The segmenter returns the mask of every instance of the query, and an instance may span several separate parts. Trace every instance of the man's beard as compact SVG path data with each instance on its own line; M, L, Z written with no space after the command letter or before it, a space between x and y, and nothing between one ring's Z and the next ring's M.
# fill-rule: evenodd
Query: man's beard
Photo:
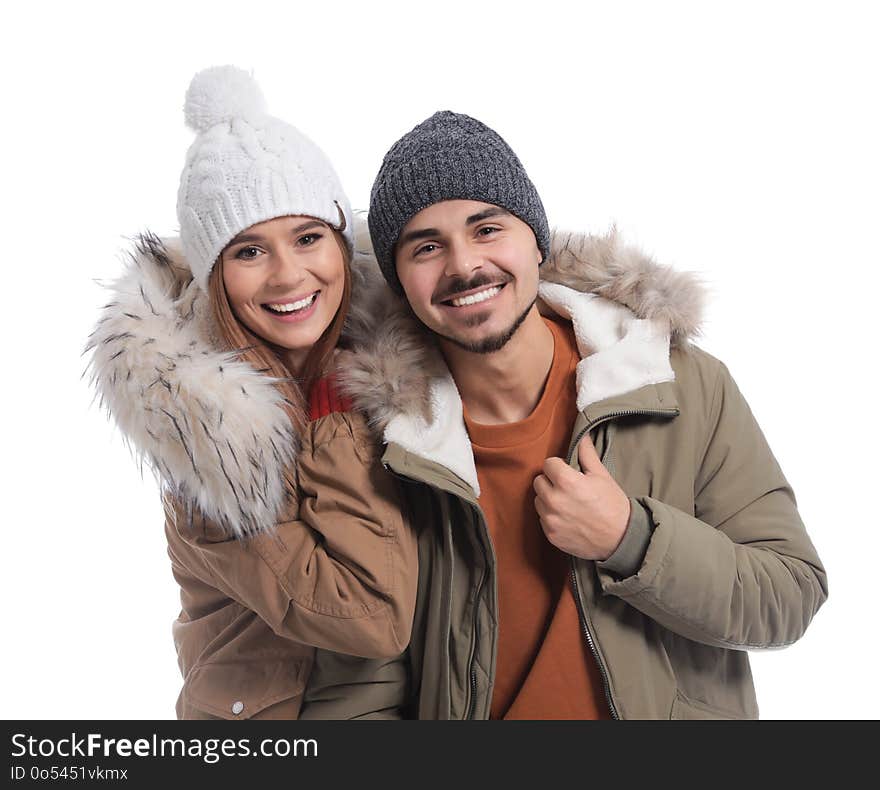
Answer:
M508 343L525 320L537 300L537 295L507 330L495 335L487 337L475 342L466 342L452 336L433 331L435 335L448 341L468 352L478 354L487 354L499 351ZM481 316L474 316L477 325L486 320L485 314Z

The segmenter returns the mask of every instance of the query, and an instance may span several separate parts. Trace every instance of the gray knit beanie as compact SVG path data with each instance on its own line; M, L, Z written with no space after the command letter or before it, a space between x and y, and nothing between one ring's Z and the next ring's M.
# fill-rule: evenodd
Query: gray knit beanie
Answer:
M504 208L529 225L534 232L543 260L549 254L550 232L542 201L515 153L497 133L473 117L441 110L422 122L396 142L387 153L372 187L368 223L375 255L383 273L390 286L400 294L402 289L396 273L394 247L406 223L422 209L444 200L461 199L490 203Z

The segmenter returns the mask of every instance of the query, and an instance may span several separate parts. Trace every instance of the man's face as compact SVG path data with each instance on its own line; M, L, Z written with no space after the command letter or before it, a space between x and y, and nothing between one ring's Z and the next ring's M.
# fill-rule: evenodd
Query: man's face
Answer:
M395 249L396 270L410 305L419 319L436 334L469 351L489 354L503 347L525 318L536 299L541 255L534 233L528 225L502 208L488 203L468 200L450 200L437 203L415 214L403 229Z

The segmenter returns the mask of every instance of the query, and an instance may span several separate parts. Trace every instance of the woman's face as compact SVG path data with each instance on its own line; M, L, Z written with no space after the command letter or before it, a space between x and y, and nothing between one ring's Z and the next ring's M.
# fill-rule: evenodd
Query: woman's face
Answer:
M233 313L251 331L266 341L285 350L285 361L294 373L301 370L309 351L332 321L341 303L345 273L344 256L332 230L325 222L307 216L285 216L256 224L239 233L221 253L223 281Z

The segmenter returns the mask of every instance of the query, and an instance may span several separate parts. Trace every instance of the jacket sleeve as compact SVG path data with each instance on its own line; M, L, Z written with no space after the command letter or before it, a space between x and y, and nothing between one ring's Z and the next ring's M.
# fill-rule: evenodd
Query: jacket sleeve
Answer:
M784 647L799 639L828 595L827 575L798 513L796 499L748 405L725 365L716 359L719 370L708 418L706 449L695 477L695 507L692 515L649 496L631 498L632 516L618 552L596 565L603 593L619 596L669 630L704 644L741 650Z
M352 414L334 413L310 424L298 457L297 470L300 498L291 504L278 523L250 538L232 538L194 509L189 512L179 500L166 498L166 527L172 559L232 599L257 613L279 636L328 650L369 658L386 658L401 654L410 638L418 575L416 537L402 509L397 483L381 466L374 443L360 417Z

